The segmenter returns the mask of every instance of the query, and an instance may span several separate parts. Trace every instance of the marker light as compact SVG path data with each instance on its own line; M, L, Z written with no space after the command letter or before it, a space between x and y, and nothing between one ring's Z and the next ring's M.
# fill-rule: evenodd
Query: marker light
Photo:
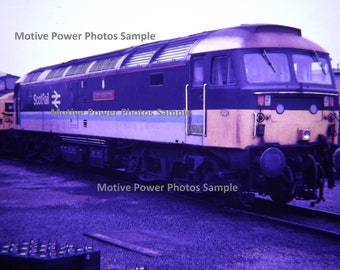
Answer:
M263 105L264 107L265 101L265 96L263 95L258 95L257 98L257 102L258 106L262 107Z
M311 137L311 133L310 129L298 129L298 141L309 141Z
M334 107L334 97L325 96L324 99L324 107Z
M269 95L258 95L257 98L257 102L258 106L262 107L263 106L271 106L271 96Z

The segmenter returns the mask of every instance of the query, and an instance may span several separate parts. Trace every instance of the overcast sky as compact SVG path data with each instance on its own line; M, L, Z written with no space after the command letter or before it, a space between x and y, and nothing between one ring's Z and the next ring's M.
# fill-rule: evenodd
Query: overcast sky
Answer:
M340 62L340 0L226 0L222 1L216 0L164 0L72 0L4 0L1 5L0 28L1 37L0 64L0 71L21 76L33 69L74 59L115 50L141 44L141 41L122 40L120 33L147 33L154 34L156 40L163 40L216 29L235 26L246 23L267 23L288 25L302 29L302 34L317 43L331 53L333 68ZM35 33L40 35L47 34L49 40L15 40L15 32L28 34ZM85 32L92 32L96 34L117 34L118 38L114 40L85 40ZM52 40L52 32L60 34L81 34L80 40Z

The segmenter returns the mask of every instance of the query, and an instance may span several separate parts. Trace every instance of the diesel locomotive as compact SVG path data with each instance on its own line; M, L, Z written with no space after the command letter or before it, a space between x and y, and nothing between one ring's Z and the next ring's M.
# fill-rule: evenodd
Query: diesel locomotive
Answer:
M14 90L15 82L20 78L18 77L10 74L0 73L0 131L13 129L15 127L14 118Z
M303 37L300 29L286 26L258 24L241 26L205 32L184 37L145 44L104 54L92 56L34 70L20 79L15 90L16 136L27 156L39 155L50 160L61 158L67 162L100 168L111 168L133 174L143 181L163 181L195 192L206 191L217 191L212 187L223 187L223 195L244 200L254 194L269 195L275 202L286 203L295 198L320 202L323 198L324 185L333 188L337 172L340 168L340 153L337 149L338 111L338 97L328 53L317 44ZM235 192L225 192L227 186Z
M13 152L17 145L13 136L11 135L14 133L15 123L14 96L14 91L15 83L20 77L9 74L4 73L0 73L0 152Z

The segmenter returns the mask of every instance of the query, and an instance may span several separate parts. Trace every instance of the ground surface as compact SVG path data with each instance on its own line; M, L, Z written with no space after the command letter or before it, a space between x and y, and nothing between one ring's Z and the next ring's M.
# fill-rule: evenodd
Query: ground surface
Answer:
M315 234L236 213L231 211L227 212L213 205L162 192L136 192L116 191L108 192L98 191L98 185L119 183L123 186L127 184L116 177L107 177L62 167L48 166L36 162L31 163L0 158L0 243L28 240L32 238L63 243L73 243L77 245L91 244L96 249L101 251L101 270L145 269L322 269L336 269L340 264L340 243L332 239L322 238ZM150 252L146 254L130 251L86 237L84 233L98 233L134 245ZM337 189L325 192L326 202L319 204L317 208L340 213L340 184ZM307 208L309 203L302 202Z

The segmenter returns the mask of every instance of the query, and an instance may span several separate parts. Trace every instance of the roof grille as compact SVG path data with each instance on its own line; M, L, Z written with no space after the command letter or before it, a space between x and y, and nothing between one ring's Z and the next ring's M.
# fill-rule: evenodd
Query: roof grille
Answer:
M26 76L25 81L24 79L24 83L33 82L37 81L39 77L43 72L44 71L39 71L41 72L37 72L31 73L27 75Z
M53 69L46 77L47 80L51 79L60 78L62 77L64 73L67 68L68 67L60 67L62 68Z
M148 65L153 56L157 51L159 48L159 46L155 47L154 46L147 48L143 47L138 49L129 56L122 66L122 67L126 67L139 66Z
M77 65L71 66L71 67L67 72L65 76L70 76L74 75L85 74L87 70L91 63L92 62L87 62L89 63L84 63Z
M184 59L189 51L189 50L194 43L195 43L196 39L192 39L188 40L183 40L173 43L172 42L166 46L152 62L154 63L161 62L166 62L179 60Z
M111 70L116 69L116 66L118 62L121 57L122 56L118 56L114 57L97 60L92 67L91 66L90 72L93 72L107 70Z

